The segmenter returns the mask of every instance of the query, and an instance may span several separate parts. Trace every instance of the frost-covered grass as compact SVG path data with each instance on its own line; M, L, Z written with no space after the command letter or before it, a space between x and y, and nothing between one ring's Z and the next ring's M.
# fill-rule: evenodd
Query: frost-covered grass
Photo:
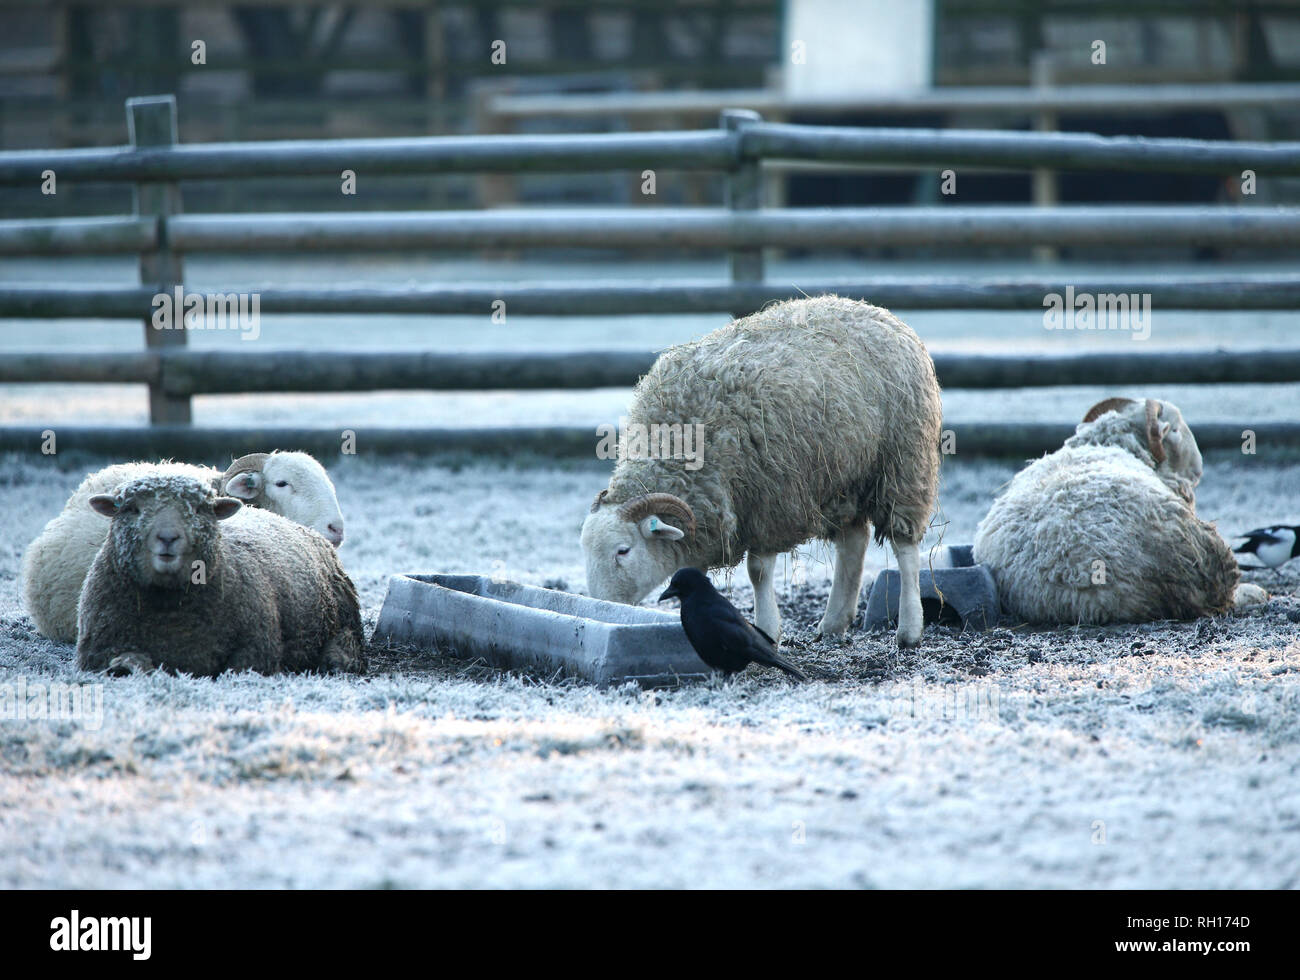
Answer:
M672 691L606 690L510 675L424 653L376 649L368 677L104 678L76 672L71 648L38 638L20 607L17 579L20 552L96 458L0 458L0 681L103 683L104 723L0 721L0 887L665 886L1300 887L1300 599L1300 569L1249 578L1281 592L1266 606L1227 620L965 635L930 626L919 652L892 653L888 636L855 630L843 644L812 641L826 591L826 549L813 547L781 569L789 653L840 675L799 688L761 672ZM602 464L347 458L331 464L350 531L342 551L372 628L390 572L473 571L580 590L584 584L577 535L586 506L608 473ZM1198 508L1227 532L1277 520L1300 522L1300 462L1211 455ZM944 543L968 542L995 489L1015 472L1013 462L945 462L941 520ZM743 608L751 597L739 573L732 594ZM889 556L873 545L868 560L874 572Z

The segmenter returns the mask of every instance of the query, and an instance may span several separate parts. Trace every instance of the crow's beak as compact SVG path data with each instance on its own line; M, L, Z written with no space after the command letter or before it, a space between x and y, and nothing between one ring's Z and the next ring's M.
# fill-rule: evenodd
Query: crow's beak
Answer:
M661 602L671 598L680 598L680 594L671 586L663 592L659 597L658 601Z

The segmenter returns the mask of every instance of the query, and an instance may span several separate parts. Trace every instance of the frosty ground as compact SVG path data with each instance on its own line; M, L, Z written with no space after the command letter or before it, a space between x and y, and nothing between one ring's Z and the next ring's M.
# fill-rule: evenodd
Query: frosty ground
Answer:
M798 688L758 671L671 691L599 690L562 680L511 675L430 653L375 648L367 677L100 678L75 671L71 648L38 638L21 607L17 578L20 553L96 458L0 456L0 681L105 683L103 727L54 721L0 722L0 887L828 886L833 887L1300 887L1300 599L1300 571L1248 576L1278 593L1266 607L1223 620L1038 631L1015 626L980 635L929 626L919 652L893 652L889 636L855 628L843 644L811 639L827 589L828 553L817 545L782 563L780 587L790 655L840 675ZM350 530L342 551L372 629L391 572L470 571L576 590L585 588L577 530L609 464L361 457L329 461ZM1294 520L1300 461L1209 454L1198 508L1227 534L1271 520ZM945 461L936 541L964 543L1016 461ZM751 603L743 573L730 578L737 604ZM873 545L868 578L889 559Z

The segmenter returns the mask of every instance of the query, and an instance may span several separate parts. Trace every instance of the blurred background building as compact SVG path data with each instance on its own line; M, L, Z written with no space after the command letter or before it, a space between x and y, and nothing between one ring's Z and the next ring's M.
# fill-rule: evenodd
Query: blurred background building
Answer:
M1300 139L1300 107L1128 107L1121 113L1085 108L1052 114L969 108L873 111L870 97L987 86L1273 82L1300 81L1300 3L1199 0L505 0L371 0L363 4L230 3L223 0L142 3L0 0L0 148L107 145L124 143L123 99L138 94L176 93L182 142L423 135L466 132L651 129L715 124L716 110L672 106L673 93L743 92L768 99L767 117L826 123L1018 128L1240 139ZM370 208L470 206L519 198L536 203L635 200L632 184L613 177L593 181L549 178L486 185L464 181L392 181L357 204ZM1213 179L1094 175L1065 176L1058 191L1061 202L1097 200L1210 201L1224 193ZM914 179L880 174L804 180L795 175L785 189L789 204L907 203L917 194ZM1029 200L1029 176L988 174L963 187L964 202ZM716 200L719 189L670 178L659 191L658 202ZM254 187L212 203L224 210L256 209L285 192ZM613 97L577 115L539 97L594 95ZM56 202L5 200L14 215ZM1092 44L1105 40L1106 65L1094 64ZM492 56L497 41L504 42L504 58ZM119 209L111 194L101 207ZM819 99L840 104L811 109ZM790 102L773 112L772 99Z

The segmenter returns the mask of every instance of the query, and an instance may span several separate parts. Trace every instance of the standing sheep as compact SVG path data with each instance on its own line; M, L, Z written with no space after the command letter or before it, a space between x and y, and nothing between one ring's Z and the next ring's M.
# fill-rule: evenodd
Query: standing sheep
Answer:
M143 475L181 475L210 483L217 492L240 498L245 504L265 509L320 532L336 546L342 543L344 526L335 489L325 469L309 454L298 452L250 454L233 461L224 473L215 469L170 462L152 463L140 462L111 465L87 476L69 498L61 513L51 520L23 554L21 574L25 604L39 633L60 642L75 642L77 635L77 603L84 579L108 532L108 525L89 510L87 501L96 494L112 492L117 487Z
M1016 475L977 527L973 556L992 570L1004 609L1028 623L1096 624L1192 618L1223 613L1233 606L1240 571L1227 544L1213 526L1195 515L1194 491L1202 476L1202 458L1194 437L1177 408L1165 401L1112 398L1094 405L1062 448L1030 464Z
M237 499L218 495L207 482L176 473L141 477L110 493L89 497L88 507L111 520L109 533L86 578L79 606L77 661L80 669L124 672L158 668L214 677L226 670L285 671L364 670L364 637L356 593L334 550L319 534L266 511L249 511L242 520L228 521L242 506Z
M599 598L634 604L680 567L727 568L748 552L747 569L754 587L756 625L772 637L779 637L780 621L773 582L777 556L816 536L836 545L833 587L819 628L822 635L843 634L855 617L870 529L893 545L902 579L898 643L915 646L922 635L918 545L928 526L936 498L941 418L940 394L931 359L916 334L887 310L833 295L776 304L694 341L665 351L636 387L628 425L702 425L702 459L663 458L664 453L622 453L608 487L599 493L581 530L590 592Z

